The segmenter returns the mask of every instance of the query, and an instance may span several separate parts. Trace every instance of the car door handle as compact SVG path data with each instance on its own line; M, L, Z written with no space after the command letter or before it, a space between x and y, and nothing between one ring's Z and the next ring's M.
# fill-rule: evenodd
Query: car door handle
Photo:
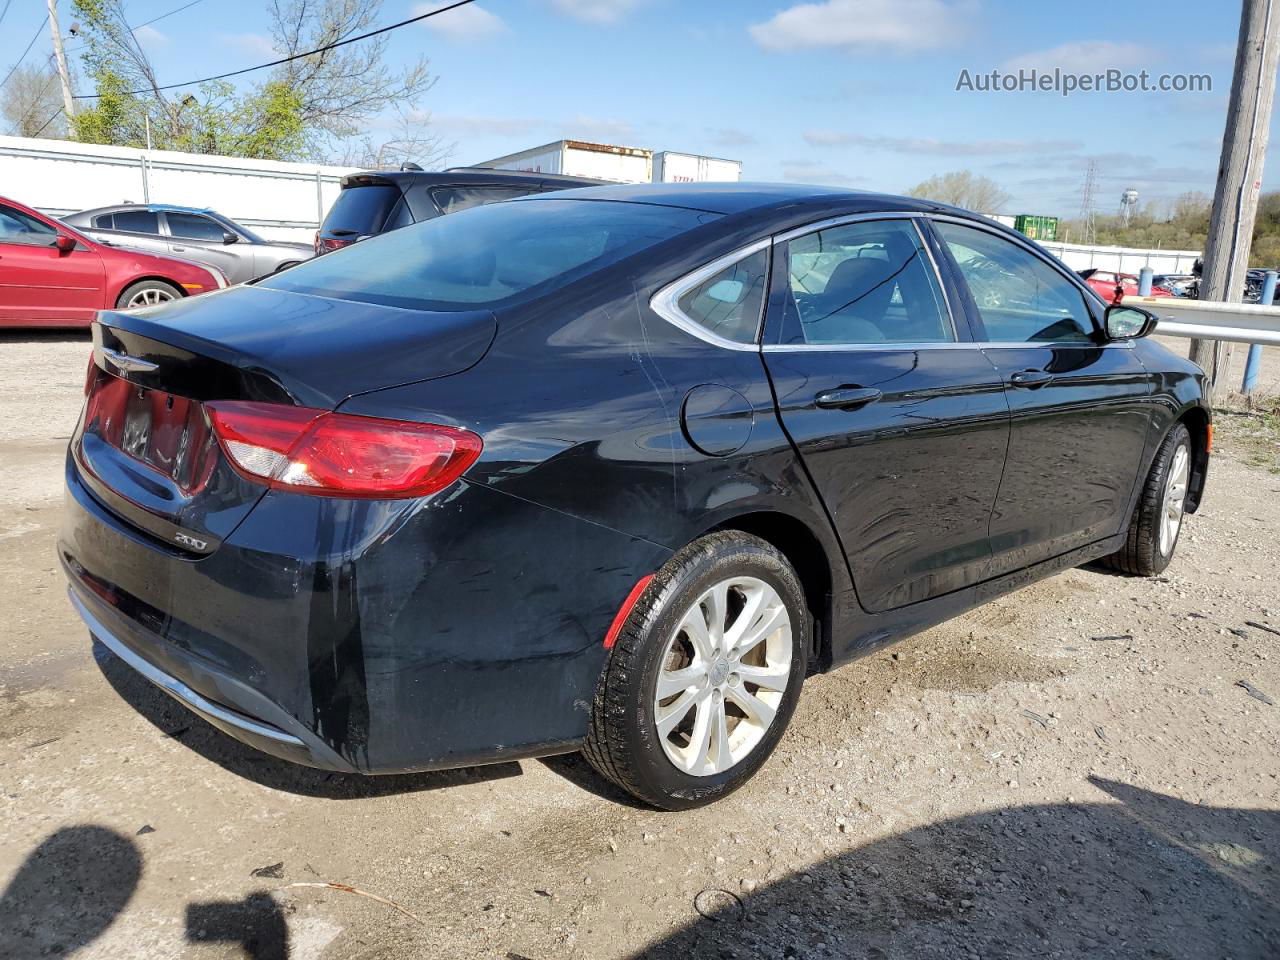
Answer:
M182 246L175 245L171 247L174 252L185 252L186 248Z
M1053 379L1053 374L1040 370L1026 370L1013 373L1008 380L1013 386L1034 389L1042 386Z
M876 401L882 397L882 391L875 388L849 387L842 387L818 393L814 401L817 407L827 409L855 409Z

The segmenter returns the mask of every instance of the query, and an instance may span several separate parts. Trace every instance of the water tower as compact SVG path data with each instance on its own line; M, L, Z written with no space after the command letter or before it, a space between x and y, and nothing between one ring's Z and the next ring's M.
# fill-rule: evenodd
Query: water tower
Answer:
M1130 222L1131 212L1136 205L1139 195L1137 189L1129 188L1122 193L1121 200L1121 214L1123 221L1124 227L1128 228Z

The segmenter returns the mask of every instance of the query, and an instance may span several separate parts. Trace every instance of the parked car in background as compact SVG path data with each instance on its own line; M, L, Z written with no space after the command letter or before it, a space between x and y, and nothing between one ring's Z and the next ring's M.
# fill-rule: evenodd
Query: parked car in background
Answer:
M1139 278L1133 274L1113 272L1095 268L1078 271L1079 276L1100 296L1107 302L1113 302L1124 296L1137 296L1139 289ZM1151 296L1160 297L1174 295L1168 291L1153 285ZM1117 287L1121 287L1121 292L1117 295Z
M87 210L61 218L64 222L105 243L170 254L219 268L233 285L295 265L315 255L308 244L265 240L248 228L212 210L160 204L124 204Z
M806 679L1036 580L1097 558L1131 575L1156 575L1171 561L1185 515L1198 507L1209 462L1210 415L1201 368L1150 339L1151 312L1107 304L1036 243L981 216L917 199L802 185L644 183L513 199L415 225L198 301L98 318L88 396L68 449L66 516L57 551L90 634L217 727L275 756L331 770L386 774L583 750L600 773L648 803L677 810L712 802L746 782L764 763L789 722Z
M0 196L0 326L36 326L63 327L88 326L97 310L155 305L228 286L226 277L216 268L184 260L106 244L18 202Z
M478 206L532 194L600 184L604 181L579 177L479 168L454 168L441 172L426 172L419 169L403 168L399 171L374 171L352 174L342 178L340 194L327 214L315 239L315 251L317 255L347 246L359 240L418 222Z
M1193 274L1169 274L1165 275L1153 275L1153 289L1158 288L1166 291L1174 296L1181 297L1192 296L1197 277Z

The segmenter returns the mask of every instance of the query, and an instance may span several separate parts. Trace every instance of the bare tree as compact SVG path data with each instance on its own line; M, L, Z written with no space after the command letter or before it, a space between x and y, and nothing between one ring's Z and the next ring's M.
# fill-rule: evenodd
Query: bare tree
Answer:
M17 136L28 137L65 138L67 127L63 113L58 74L49 64L41 66L29 65L16 68L0 95L0 114L3 118L6 132Z
M995 214L1010 200L1010 195L991 179L966 171L957 171L931 177L906 191L907 195L949 204L982 213Z
M414 112L399 112L397 123L384 138L367 135L346 138L337 143L337 149L329 154L327 162L335 165L361 167L369 169L397 169L402 163L412 162L426 169L436 169L444 167L456 148L456 143L448 143L430 130L430 116Z

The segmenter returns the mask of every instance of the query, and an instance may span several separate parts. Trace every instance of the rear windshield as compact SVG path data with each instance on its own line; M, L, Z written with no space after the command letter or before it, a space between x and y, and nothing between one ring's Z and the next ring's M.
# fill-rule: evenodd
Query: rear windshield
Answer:
M391 183L348 187L342 189L324 221L322 232L336 236L367 235L379 233L392 207L400 198L400 189Z
M720 218L717 214L681 208L622 202L551 199L520 200L477 207L372 238L262 280L262 287L414 309L461 310L500 304L585 275L681 233Z

